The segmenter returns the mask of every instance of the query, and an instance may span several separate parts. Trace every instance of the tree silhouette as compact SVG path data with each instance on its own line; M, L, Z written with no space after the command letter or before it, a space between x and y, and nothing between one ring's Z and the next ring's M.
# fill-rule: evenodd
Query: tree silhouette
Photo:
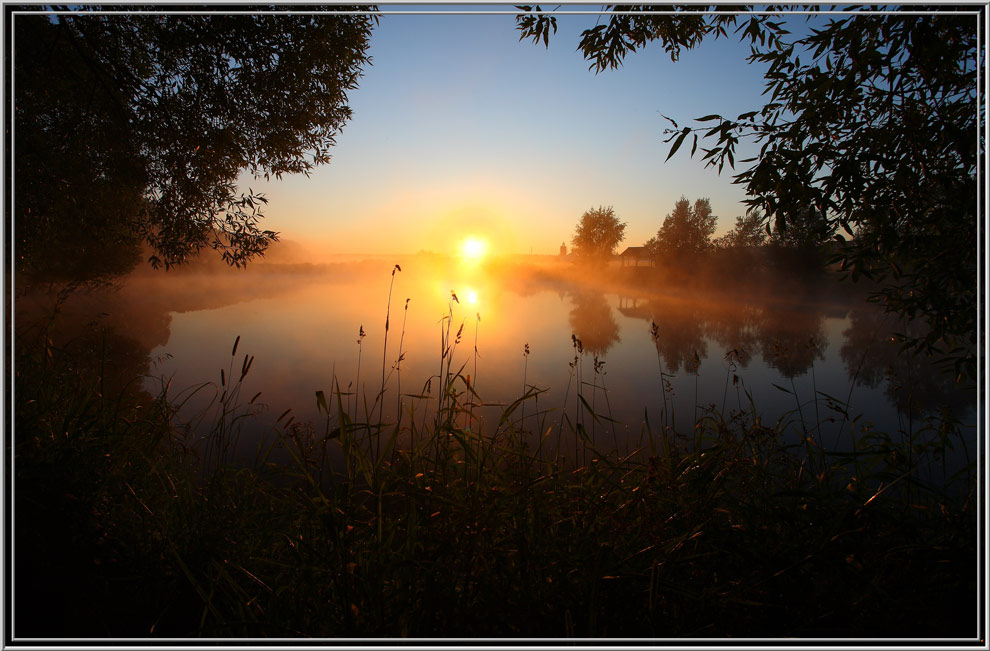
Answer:
M647 248L655 258L672 258L680 260L688 256L700 254L712 247L711 237L715 230L717 219L713 214L708 199L698 199L692 207L687 199L682 196L676 203L672 212L667 215L656 236L647 242Z
M598 262L603 262L614 253L615 248L624 238L625 223L619 221L612 207L601 207L586 211L579 221L572 239L573 252L583 259Z
M862 6L811 28L798 25L798 19L754 6L738 6L738 15L715 11L718 7L692 7L692 12L644 13L653 7L638 5L604 5L603 12L622 9L581 34L579 48L597 72L622 65L625 56L655 41L676 61L682 49L692 49L705 41L727 36L731 28L750 49L749 62L764 67L766 103L732 118L712 113L683 128L671 117L668 138L671 158L691 135L691 153L722 172L726 162L734 170L736 147L743 138L759 146L759 153L734 174L734 181L746 187L749 207L761 209L767 220L781 228L809 208L850 237L862 225L871 225L835 255L853 279L866 275L882 283L878 295L888 308L908 317L924 315L928 333L915 335L911 343L921 350L946 356L975 378L976 355L956 352L972 349L977 333L977 180L977 163L985 149L977 136L985 121L983 89L977 82L982 59L979 50L979 16L956 11L916 15ZM553 14L530 13L526 7L516 21L522 37L547 44L557 25Z
M757 211L753 211L744 216L737 216L735 224L732 230L715 240L713 244L716 248L725 249L737 247L741 248L762 246L767 241L767 234L763 224L764 220L762 215Z
M791 212L787 219L778 219L773 226L769 239L770 244L781 247L805 250L806 251L817 250L834 236L834 225L829 223L823 214L811 208L806 208L801 210Z
M110 267L123 269L135 261L136 245L142 240L152 248L151 264L177 265L204 248L216 249L230 265L243 265L278 237L273 231L260 229L264 197L235 188L236 177L244 170L266 177L305 172L330 161L330 148L350 115L346 92L357 87L374 19L371 15L315 14L97 14L88 9L13 16L13 60L15 172L14 183L17 260L21 270L55 270L55 275L76 276L120 250L131 251Z

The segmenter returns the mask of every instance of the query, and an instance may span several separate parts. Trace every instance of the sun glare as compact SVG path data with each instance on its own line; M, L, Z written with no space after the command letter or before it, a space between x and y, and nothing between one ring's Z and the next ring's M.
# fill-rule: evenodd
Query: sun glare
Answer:
M475 262L480 261L485 255L487 251L487 243L482 239L475 237L469 237L461 243L461 255L465 260Z

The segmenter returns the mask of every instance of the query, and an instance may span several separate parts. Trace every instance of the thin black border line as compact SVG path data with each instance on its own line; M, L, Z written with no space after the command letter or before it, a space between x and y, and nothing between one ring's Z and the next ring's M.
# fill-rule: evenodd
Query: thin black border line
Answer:
M702 9L664 10L606 10L580 9L534 10L529 11L492 9L470 10L470 4L457 0L434 0L430 2L395 2L379 4L374 6L461 6L461 9L359 9L335 10L332 4L324 9L293 9L289 7L277 10L265 9L255 11L245 8L223 11L224 4L217 4L215 9L192 10L170 9L152 6L147 9L127 10L104 9L88 10L84 4L77 10L52 10L42 3L33 8L20 8L10 10L13 15L47 14L52 15L133 15L137 14L164 15L208 15L222 13L226 15L285 15L289 14L310 15L487 15L541 15L554 16L587 15L609 16L614 15L846 15L850 16L875 15L982 15L982 9L963 8L927 9L833 9L826 10L790 9L773 10L763 9L716 10ZM561 6L602 6L597 3L579 1L561 4ZM919 0L907 0L899 6L910 6L930 4ZM477 3L481 6L513 4L504 0L490 3ZM311 2L298 2L299 7L313 6ZM238 3L235 7L250 7L249 3ZM845 3L852 7L862 7L852 3Z
M901 11L885 10L841 11L727 11L723 10L703 11L594 11L587 10L535 11L484 10L474 11L440 10L359 10L339 11L297 10L287 9L283 11L263 10L236 10L222 13L226 15L429 15L457 15L461 16L476 15L503 15L507 16L530 15L564 16L661 15L810 15L835 15L856 16L879 15L923 15L927 16L950 15L978 15L982 12L967 10L960 11L914 10ZM47 10L41 4L36 11L19 9L12 11L14 15L122 15L216 15L220 11L155 9L144 11L102 10L88 11Z
M2 570L5 577L13 575L13 546L7 542L13 540L12 495L14 480L12 447L13 437L13 409L15 388L13 378L13 312L14 308L13 273L14 265L13 242L13 125L14 94L13 89L13 32L11 27L10 50L5 47L3 52L5 80L9 80L10 102L2 104L3 126L11 125L11 129L5 129L4 142L3 175L4 203L10 217L10 238L5 223L2 233L4 262L8 263L7 271L10 275L5 279L4 286L3 308L5 326L3 348L0 356L11 367L11 376L4 379L4 385L9 378L9 401L5 393L3 399L3 431L4 447L0 454L0 471L6 468L10 472L0 484L4 514L4 531L0 541L4 556ZM5 580L0 599L4 621L0 626L3 630L3 644L13 639L12 630L13 614L13 583ZM5 9L3 19L5 46L8 26L12 26L12 12ZM8 469L8 450L11 450ZM10 490L6 490L9 476ZM5 82L4 93L9 88ZM6 630L9 621L11 631ZM10 204L5 202L9 196Z
M985 31L990 24L988 14L984 7L982 24L977 19L977 58L976 63L977 84L976 111L977 139L976 176L977 180L976 215L978 230L981 220L984 229L983 238L977 237L977 265L983 263L983 274L977 273L977 351L982 347L984 351L983 370L977 359L977 399L984 398L984 411L977 410L977 455L976 459L977 481L976 501L977 547L977 593L976 597L977 619L976 638L986 647L987 586L985 561L987 552L986 544L987 504L984 499L986 489L984 472L986 463L984 441L986 435L987 411L990 407L984 394L985 384L982 371L986 368L986 316L984 310L983 296L986 286L988 267L986 259L987 227L985 207L986 197L986 179L982 178L985 172L979 152L981 102L979 92L984 90L984 101L987 97L983 70L987 55L984 49ZM982 128L986 144L987 125L983 123Z
M166 649L178 646L185 648L200 648L267 649L278 650L294 647L307 648L317 646L339 647L357 643L364 649L378 649L385 651L404 646L456 646L460 643L468 643L471 649L486 650L503 649L507 647L526 649L566 648L577 646L616 649L651 649L664 644L668 640L664 638L642 644L609 644L610 638L579 638L561 644L558 638L541 639L537 638L396 638L383 642L373 638L375 644L363 644L364 638L346 638L284 639L289 645L247 643L256 638L217 638L211 642L211 638L197 638L169 640L152 640L145 644L127 639L118 640L111 638L104 641L100 639L74 644L62 642L54 644L40 640L30 648L60 649L70 650L84 646L97 646L112 642L119 644L128 643L143 649ZM881 650L910 649L943 649L950 640L934 640L923 643L895 645L885 642L847 638L839 638L836 640L861 647ZM726 639L718 638L719 644L707 644L708 638L701 639L669 640L677 643L672 648L736 649L744 646L752 646L746 638L732 638L737 644L728 643ZM803 637L794 639L759 641L761 646L809 649L844 649L849 647L837 643L811 645L801 644ZM477 639L482 639L490 643L481 645L471 644ZM240 644L224 644L228 640L234 640ZM172 646L162 642L173 642ZM977 646L978 640L970 645Z
M16 397L16 374L14 350L14 334L16 294L15 289L15 220L14 153L15 91L13 10L4 12L4 25L5 31L9 22L9 35L3 55L6 63L9 51L9 69L5 68L9 75L10 92L9 103L4 105L4 120L6 147L4 178L5 189L9 192L10 241L4 244L9 245L10 256L9 267L9 328L5 328L5 336L9 338L8 363L10 370L9 383L10 395L9 402L4 405L5 417L9 412L9 418L5 418L3 459L9 464L8 472L9 490L7 490L7 481L3 482L4 508L4 526L8 528L3 535L5 577L4 586L4 618L9 611L9 620L5 621L3 627L4 644L14 641L15 602L14 595L15 552L14 547L14 506L15 482L14 424ZM8 283L4 283L4 292L8 291Z

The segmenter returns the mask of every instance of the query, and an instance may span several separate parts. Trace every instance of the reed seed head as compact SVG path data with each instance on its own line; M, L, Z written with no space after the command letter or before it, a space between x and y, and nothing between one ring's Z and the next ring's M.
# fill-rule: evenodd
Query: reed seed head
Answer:
M247 375L254 360L254 356L245 355L244 363L242 363L242 367L240 379L242 380Z

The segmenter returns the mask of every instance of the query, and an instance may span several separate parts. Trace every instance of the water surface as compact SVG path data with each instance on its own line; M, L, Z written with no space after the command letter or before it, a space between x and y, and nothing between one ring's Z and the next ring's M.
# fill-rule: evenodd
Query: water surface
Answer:
M903 438L922 430L927 416L941 412L962 419L975 439L975 391L957 387L927 359L906 354L892 338L904 326L865 300L864 290L824 280L795 283L765 291L736 287L667 285L645 269L601 269L588 274L549 257L481 265L423 255L392 259L381 258L319 266L259 264L245 272L134 274L113 291L74 297L78 323L104 322L133 345L133 356L146 362L142 386L154 395L167 385L169 395L184 405L179 417L196 423L214 397L230 389L249 360L251 366L239 389L238 403L244 408L251 399L256 418L244 422L239 445L245 461L280 415L322 432L327 419L317 406L316 391L330 397L339 386L342 407L359 421L393 423L399 418L424 418L435 406L448 360L460 393L469 381L480 398L466 427L492 432L505 406L535 387L540 393L513 411L513 418L567 451L572 443L556 439L580 421L600 447L626 452L649 446L649 438L666 426L687 435L699 417L728 418L740 410L757 416L766 424L782 423L795 441L807 436L829 449L848 449L851 433L872 429ZM444 337L453 348L450 359L441 356Z

